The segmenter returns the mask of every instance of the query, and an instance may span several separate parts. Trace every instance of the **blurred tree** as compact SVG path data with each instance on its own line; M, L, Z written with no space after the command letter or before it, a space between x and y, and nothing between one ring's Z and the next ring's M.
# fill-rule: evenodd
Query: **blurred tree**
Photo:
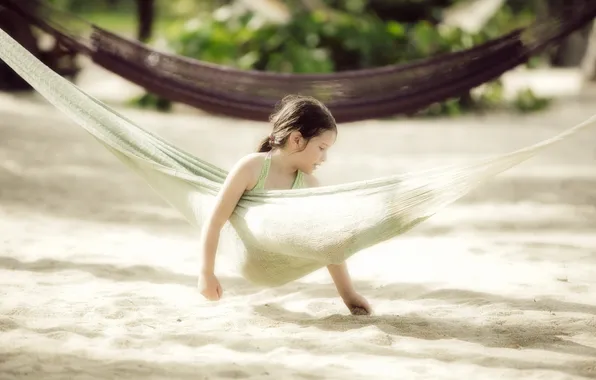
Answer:
M587 51L591 28L591 24L571 34L550 50L549 56L551 64L557 67L578 67L581 63ZM540 16L556 15L569 16L582 12L582 8L576 0L543 0L536 3L536 10Z
M155 0L136 0L137 7L138 21L138 25L137 38L139 41L146 42L151 38L154 20L155 12Z
M596 80L596 20L592 24L592 28L589 37L585 56L583 57L581 66L585 77L587 80L594 81Z
M34 29L24 20L20 16L1 8L0 9L0 28L5 31L30 52L54 71L63 76L73 77L78 73L79 69L75 61L76 54L55 43L50 50L42 50L39 45L38 36L34 33ZM4 62L0 60L0 90L30 90L30 85L17 74Z
M433 24L440 22L442 9L462 0L300 0L309 10L321 9L323 6L356 14L372 14L384 21L390 20L399 22L412 23L425 20Z
M441 14L443 9L452 5L459 0L404 0L400 1L386 0L371 0L363 2L367 3L364 11L370 11L374 13L383 20L392 20L400 22L413 23L421 20L425 20L433 24L439 23L441 19Z
M135 2L131 0L46 0L51 4L61 9L64 9L74 13L108 12L134 12L136 7Z
M285 6L293 12L288 22L279 24L267 23L254 12L252 7L242 7L246 0L239 0L230 5L219 8L209 17L202 14L179 22L170 29L166 39L168 48L175 53L197 59L240 68L267 71L301 73L324 73L375 67L421 59L439 54L462 50L499 36L525 23L506 5L479 31L470 33L456 27L438 28L435 23L440 22L443 4L454 4L456 0L404 0L400 1L376 0L284 0ZM468 109L497 106L503 102L503 94L499 80L488 84L474 94L467 92L461 94L458 98L431 107L426 111L430 114L443 113L454 115ZM403 11L400 17L415 21L403 22L389 19L380 6L390 6ZM534 99L531 92L524 93L523 110L531 109ZM156 99L145 96L137 100L139 105L156 105ZM379 7L375 12L369 8L374 2Z
M259 0L257 5L255 0L99 0L92 2L84 0L50 0L71 9L74 13L91 11L130 12L135 14L138 22L137 37L142 41L149 41L152 35L154 18L174 18L165 39L168 48L175 53L198 59L239 68L280 72L309 73L354 70L410 61L440 54L466 49L501 35L520 25L533 10L534 3L511 0L478 32L469 33L459 28L436 27L441 22L445 8L465 0ZM502 99L499 80L485 86L479 97L466 92L457 99L432 107L429 112L457 114L463 109L476 107L480 104L497 105ZM272 23L267 20L267 7L289 10L291 14L287 22ZM524 109L531 108L531 93L524 94ZM140 102L146 104L156 104L144 96Z

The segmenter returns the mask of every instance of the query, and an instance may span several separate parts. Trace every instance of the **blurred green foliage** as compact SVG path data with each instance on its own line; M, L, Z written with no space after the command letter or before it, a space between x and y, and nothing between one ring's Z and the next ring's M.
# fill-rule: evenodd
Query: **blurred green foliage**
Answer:
M92 23L99 25L103 28L125 36L135 38L138 24L137 5L137 0L45 0L57 8L70 12ZM215 0L154 0L155 14L154 29L160 33L173 23L179 23L181 19L186 19L190 15L206 14L227 2Z
M290 22L283 24L267 23L249 10L225 5L231 1L157 0L160 18L168 17L171 21L160 38L167 48L174 53L205 61L239 68L291 73L326 73L375 67L406 62L470 48L530 23L534 19L533 3L509 0L478 33L471 34L457 28L437 27L444 7L460 0L348 0L320 0L333 9L332 14L324 11L309 12L299 0L283 1L293 12ZM420 112L419 115L458 115L466 111L507 106L503 94L501 80L496 80L471 93L463 94L458 98L435 104ZM109 1L67 0L51 0L59 6L78 12L134 11L134 0ZM511 104L514 108L526 112L543 108L549 104L547 100L537 98L529 89L523 91ZM136 105L168 110L171 103L149 93L132 101ZM527 66L531 68L540 64L540 57L534 57ZM388 14L398 14L400 19L416 19L412 21L398 21L395 17L387 20ZM179 17L190 14L195 17ZM386 11L390 6L393 12Z
M66 9L71 12L79 14L83 13L104 12L108 11L117 12L133 12L136 7L135 1L107 0L48 0L49 3L61 9Z
M92 14L118 13L122 16L127 15L134 19L134 13L137 7L136 0L44 0L60 9L64 9L74 13L87 15ZM169 17L174 16L181 16L202 11L209 11L228 3L227 1L209 0L211 1L201 0L155 0L155 5L161 16Z

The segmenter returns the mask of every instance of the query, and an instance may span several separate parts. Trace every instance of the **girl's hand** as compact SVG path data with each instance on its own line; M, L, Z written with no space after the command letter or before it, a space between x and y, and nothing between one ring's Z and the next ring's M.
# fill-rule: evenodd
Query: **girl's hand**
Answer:
M223 290L219 281L216 276L212 273L203 273L199 278L198 282L198 286L201 294L207 299L211 301L216 301L220 299L222 295Z
M344 302L350 311L352 315L369 315L372 313L372 309L367 300L362 296L355 292L353 292L343 297Z

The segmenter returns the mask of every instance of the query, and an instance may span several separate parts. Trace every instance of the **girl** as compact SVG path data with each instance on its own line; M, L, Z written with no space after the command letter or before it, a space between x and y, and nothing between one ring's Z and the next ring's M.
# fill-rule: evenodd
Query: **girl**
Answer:
M245 191L256 189L283 189L318 186L318 182L312 174L315 169L325 161L327 152L336 140L337 130L335 120L328 109L319 101L310 97L290 95L283 98L270 118L273 128L272 133L262 141L257 152L243 157L230 171L216 200L214 208L203 228L201 249L203 258L203 265L199 282L199 287L202 295L212 301L219 300L222 295L222 288L214 272L215 258L221 230L235 208L238 201ZM339 265L327 265L329 272L343 301L353 314L370 314L371 309L367 301L354 290L346 265L344 262Z

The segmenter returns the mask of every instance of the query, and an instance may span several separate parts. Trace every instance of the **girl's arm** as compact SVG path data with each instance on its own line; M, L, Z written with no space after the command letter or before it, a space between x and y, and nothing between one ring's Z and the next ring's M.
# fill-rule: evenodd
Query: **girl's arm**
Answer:
M350 275L348 271L347 264L344 262L340 264L329 264L327 268L334 282L336 287L339 294L342 299L346 299L350 297L356 293Z
M350 275L348 271L347 264L344 262L340 264L330 264L326 266L334 282L338 292L341 298L345 299L351 296L356 293L354 288L352 282ZM305 177L306 182L309 187L318 187L320 184L316 177L309 175Z
M251 155L242 159L231 169L216 198L214 206L202 229L201 238L201 250L203 262L201 273L206 274L213 274L215 269L215 259L221 230L230 217L243 193L248 189L253 187L255 183L255 170L259 160L257 156Z

